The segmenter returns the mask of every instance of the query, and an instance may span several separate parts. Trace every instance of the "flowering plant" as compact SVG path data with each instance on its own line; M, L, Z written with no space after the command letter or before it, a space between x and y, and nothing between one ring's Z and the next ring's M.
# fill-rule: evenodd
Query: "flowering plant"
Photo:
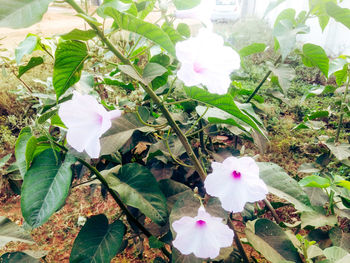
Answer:
M258 92L270 75L274 75L271 82L286 94L294 71L285 62L290 52L295 49L296 35L307 32L306 20L312 15L318 16L321 26L332 17L349 28L347 17L350 11L337 5L334 1L311 1L309 10L298 15L292 10L285 10L277 17L273 32L278 58L274 63L266 63L270 70L254 90L245 89L235 76L244 62L245 57L266 50L266 44L255 43L236 51L216 31L209 17L216 4L211 0L179 0L167 1L145 0L106 0L91 14L73 0L64 0L91 29L87 30L76 29L57 38L47 39L29 34L16 51L16 62L21 63L23 56L37 50L45 52L43 57L32 57L26 65L21 64L16 75L26 88L28 96L35 98L37 115L33 124L22 129L17 139L15 150L16 163L10 173L15 173L23 183L21 189L21 211L27 226L34 228L42 226L62 207L73 188L80 187L100 186L102 195L108 194L115 201L114 214L108 218L104 214L92 215L87 218L75 240L70 255L70 262L109 262L124 252L131 238L143 249L146 240L152 249L160 249L162 255L153 262L192 262L234 260L248 262L254 257L246 253L246 247L251 246L272 262L312 262L312 258L332 258L329 252L315 246L304 237L291 235L288 227L298 232L303 228L337 224L336 210L341 216L349 214L349 185L346 179L337 177L333 180L315 177L303 179L300 184L275 163L257 162L260 156L244 152L247 146L258 152L250 142L254 142L263 154L268 142L264 121L257 110L263 108ZM50 0L41 1L38 9L37 0L20 0L10 4L0 0L4 7L0 12L0 25L16 28L26 27L38 22L47 10ZM322 47L306 43L300 53L305 66L317 67L328 77L328 70L335 74L337 83L347 82L345 94L340 104L343 111L350 80L349 57L341 57L331 65ZM48 57L54 59L52 79L47 80L47 95L39 95L20 78L23 74L44 62ZM312 203L307 193L301 186L312 187L326 188L330 206L329 210ZM221 146L212 141L228 130L235 141L235 149L223 157ZM289 205L301 215L296 225L280 221L282 216L274 209ZM182 18L194 18L202 21L198 32L183 22ZM160 10L161 18L154 23L148 22L149 13ZM348 162L349 153L336 147L333 153ZM326 141L330 149L338 146ZM322 222L314 224L315 218L322 218ZM241 243L243 234L249 242ZM12 254L5 257L24 256L20 254ZM23 15L18 20L19 9ZM344 206L335 207L338 202ZM339 138L339 129L335 144Z

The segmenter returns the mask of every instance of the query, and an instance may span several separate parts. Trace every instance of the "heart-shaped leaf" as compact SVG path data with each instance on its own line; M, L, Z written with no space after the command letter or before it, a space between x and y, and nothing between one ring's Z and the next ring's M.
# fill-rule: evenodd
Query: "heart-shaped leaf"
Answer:
M109 187L118 192L121 199L125 204L137 208L154 222L160 225L166 224L168 218L168 214L166 202L166 199L159 187L158 183L151 172L145 167L136 163L130 163L122 166L117 174L110 174L106 177Z
M88 57L88 53L87 48L85 43L79 41L68 40L59 43L56 50L55 55L55 60L53 74L53 85L56 93L57 99L66 92L67 89L79 81L84 64L85 61Z
M109 225L107 217L102 214L90 217L80 231L74 242L70 258L70 263L86 262L103 263L110 262L118 252L121 247L126 228L122 221L118 220Z
M72 178L72 174L71 165L75 162L75 158L69 154L67 154L63 163L60 153L51 149L47 149L35 157L32 165L25 175L23 182L21 194L21 208L23 217L30 226L37 227L45 223L50 217L54 213L63 205L68 194Z

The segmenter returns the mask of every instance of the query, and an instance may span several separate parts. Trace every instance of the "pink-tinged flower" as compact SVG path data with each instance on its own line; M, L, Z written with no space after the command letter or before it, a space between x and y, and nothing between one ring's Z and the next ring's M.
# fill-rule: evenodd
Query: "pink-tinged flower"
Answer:
M253 202L261 200L265 198L268 191L266 184L259 177L259 168L252 157L245 157L239 158L233 157L229 157L222 162L224 163L213 162L212 165L213 172L206 177L204 184L204 186L208 194L219 198L224 209L231 212L239 212L243 211L246 202Z
M202 0L200 4L191 9L183 10L177 10L175 14L175 17L181 19L194 19L199 21L206 25L208 28L212 28L211 16L215 7L216 0Z
M185 216L178 220L173 222L172 227L177 234L173 244L182 254L187 255L192 253L199 258L216 258L219 254L221 248L231 246L234 235L233 231L226 225L222 223L223 218L214 217L205 211L204 207L201 206L198 211L198 214L195 218L191 217Z
M72 99L69 101L62 103L59 109L58 113L61 119L68 129L67 134L67 143L79 152L85 151L92 158L98 158L100 153L100 143L99 139L103 133L105 133L111 126L111 119L116 118L121 116L121 111L115 110L108 112L106 110L92 95L83 95L78 92L74 91Z
M176 43L176 55L181 64L181 66L177 74L178 78L183 81L186 86L195 86L201 84L205 85L210 93L226 94L231 82L230 77L230 73L240 67L240 56L232 48L225 46L222 37L205 29L201 29L197 37L191 38L187 40Z

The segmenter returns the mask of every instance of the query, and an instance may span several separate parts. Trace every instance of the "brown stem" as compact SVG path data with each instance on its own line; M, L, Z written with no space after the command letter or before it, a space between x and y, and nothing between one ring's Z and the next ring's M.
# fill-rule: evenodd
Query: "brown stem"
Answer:
M343 121L344 113L343 109L344 105L346 102L346 97L348 92L350 81L350 74L347 75L349 75L348 78L349 78L345 89L344 94L341 100L340 113L340 117L336 134L335 143L337 143L339 139L341 129Z
M234 225L231 219L232 215L232 213L231 213L227 221L228 221L228 225L234 232L234 240L239 251L241 255L244 262L245 263L249 263L249 260L247 255L245 251L238 235L236 229L235 231Z
M281 221L278 216L275 210L272 206L270 202L266 199L263 200L265 204L271 212L273 216L276 221L277 224L280 224Z

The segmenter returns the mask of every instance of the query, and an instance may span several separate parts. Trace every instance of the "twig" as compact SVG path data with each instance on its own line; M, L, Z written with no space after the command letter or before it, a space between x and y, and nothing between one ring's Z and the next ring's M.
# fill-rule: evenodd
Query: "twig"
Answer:
M346 97L348 92L350 81L350 73L349 71L348 78L349 78L347 83L346 88L344 92L344 94L341 100L340 113L340 117L336 134L335 143L337 143L338 142L341 129L343 121L344 113L343 109L346 102Z
M249 263L249 260L247 255L245 251L237 233L234 227L234 225L231 219L232 215L232 213L231 213L227 221L228 222L228 226L233 230L234 234L234 240L239 251L241 255L244 262L245 263Z
M280 224L281 221L278 216L275 210L272 206L270 202L266 199L263 200L265 204L271 212L273 216L276 221L277 224Z

